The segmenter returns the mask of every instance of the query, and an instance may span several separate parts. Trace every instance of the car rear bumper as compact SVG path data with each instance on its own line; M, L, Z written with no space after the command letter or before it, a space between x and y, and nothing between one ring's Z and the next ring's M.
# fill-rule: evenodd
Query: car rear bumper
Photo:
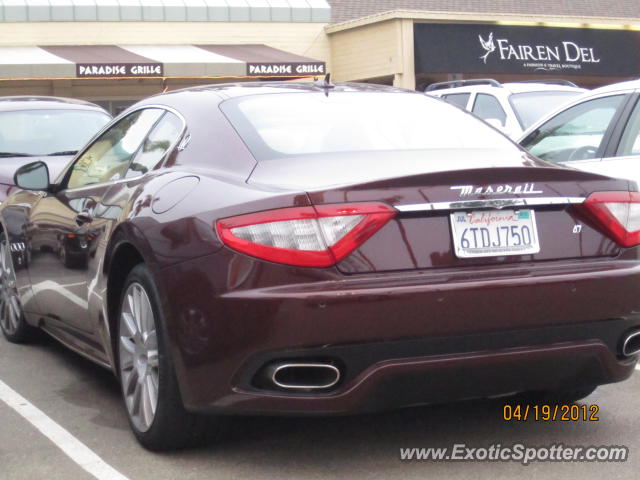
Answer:
M555 344L537 347L518 348L483 352L388 359L372 364L358 375L342 384L331 394L310 393L302 394L267 392L236 385L224 398L224 403L216 402L196 408L205 411L215 411L229 404L229 411L244 413L335 414L381 410L431 403L472 398L488 397L526 391L538 391L568 389L621 381L629 377L633 372L635 361L620 362L605 345L597 341Z
M551 390L622 381L632 374L636 360L619 357L621 339L625 333L640 328L640 265L634 261L607 260L510 266L473 271L419 272L308 281L263 287L230 289L229 275L222 290L219 278L212 274L220 265L214 256L174 266L163 287L173 293L165 298L166 318L184 404L191 410L230 413L334 414L384 409L467 398L492 396L530 390ZM281 361L323 361L339 367L341 378L333 388L317 391L284 391L264 382L266 367ZM246 278L278 278L287 268L250 261L244 268L259 268Z

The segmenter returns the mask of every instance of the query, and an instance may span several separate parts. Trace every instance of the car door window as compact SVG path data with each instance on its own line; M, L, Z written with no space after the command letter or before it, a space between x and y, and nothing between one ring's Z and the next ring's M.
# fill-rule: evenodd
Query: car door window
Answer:
M476 95L472 112L477 116L485 120L490 119L498 119L503 127L506 121L506 114L497 99L492 95L480 93Z
M170 112L166 112L162 118L160 119L135 155L126 174L127 178L139 176L153 169L163 158L179 137L183 129L183 122L179 117Z
M454 94L443 95L442 98L449 103L453 104L462 108L466 108L470 95L470 93L460 93Z
M134 112L120 120L103 133L78 159L73 166L67 184L67 188L76 188L95 183L121 179L127 170L131 159L150 130L160 117L164 111L155 107Z
M616 152L616 156L623 156L640 155L640 101L636 103L636 104L625 129L622 136Z
M545 160L555 162L567 162L597 158L602 146L605 135L613 120L616 112L621 105L624 98L624 94L619 94L586 101L565 110L548 121L526 137L521 143L523 147L533 154Z

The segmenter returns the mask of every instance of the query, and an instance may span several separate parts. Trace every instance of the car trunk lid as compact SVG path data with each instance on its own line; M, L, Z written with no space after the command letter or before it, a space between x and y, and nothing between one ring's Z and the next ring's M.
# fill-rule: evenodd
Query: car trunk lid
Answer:
M397 209L396 217L339 264L337 268L344 273L361 273L544 261L562 259L615 256L620 249L585 212L580 203L592 192L628 190L628 182L585 172L554 166L525 155L515 155L511 152L449 152L438 162L428 162L416 154L370 154L366 163L360 154L350 159L344 155L326 156L322 162L318 159L279 162L273 170L257 168L249 181L276 184L282 188L290 187L305 188L313 205L361 202L383 202ZM539 249L522 252L496 253L489 248L478 256L466 258L460 250L460 234L454 241L455 215L481 218L483 214L493 217L517 215L530 218L528 225L536 230ZM486 160L487 166L478 166L478 157Z

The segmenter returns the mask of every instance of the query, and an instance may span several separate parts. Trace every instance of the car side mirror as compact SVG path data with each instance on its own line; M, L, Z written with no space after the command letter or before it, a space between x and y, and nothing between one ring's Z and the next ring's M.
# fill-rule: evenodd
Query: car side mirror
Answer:
M20 188L27 190L48 191L50 186L49 179L49 171L45 162L37 161L22 166L14 173L14 184Z

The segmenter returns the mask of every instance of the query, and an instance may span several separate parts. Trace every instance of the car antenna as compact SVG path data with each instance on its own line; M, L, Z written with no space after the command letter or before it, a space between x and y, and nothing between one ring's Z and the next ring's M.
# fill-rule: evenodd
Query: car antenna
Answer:
M322 80L317 80L314 82L314 86L323 90L324 90L325 96L328 96L329 90L335 88L335 84L331 83L330 78L330 73L327 73Z

